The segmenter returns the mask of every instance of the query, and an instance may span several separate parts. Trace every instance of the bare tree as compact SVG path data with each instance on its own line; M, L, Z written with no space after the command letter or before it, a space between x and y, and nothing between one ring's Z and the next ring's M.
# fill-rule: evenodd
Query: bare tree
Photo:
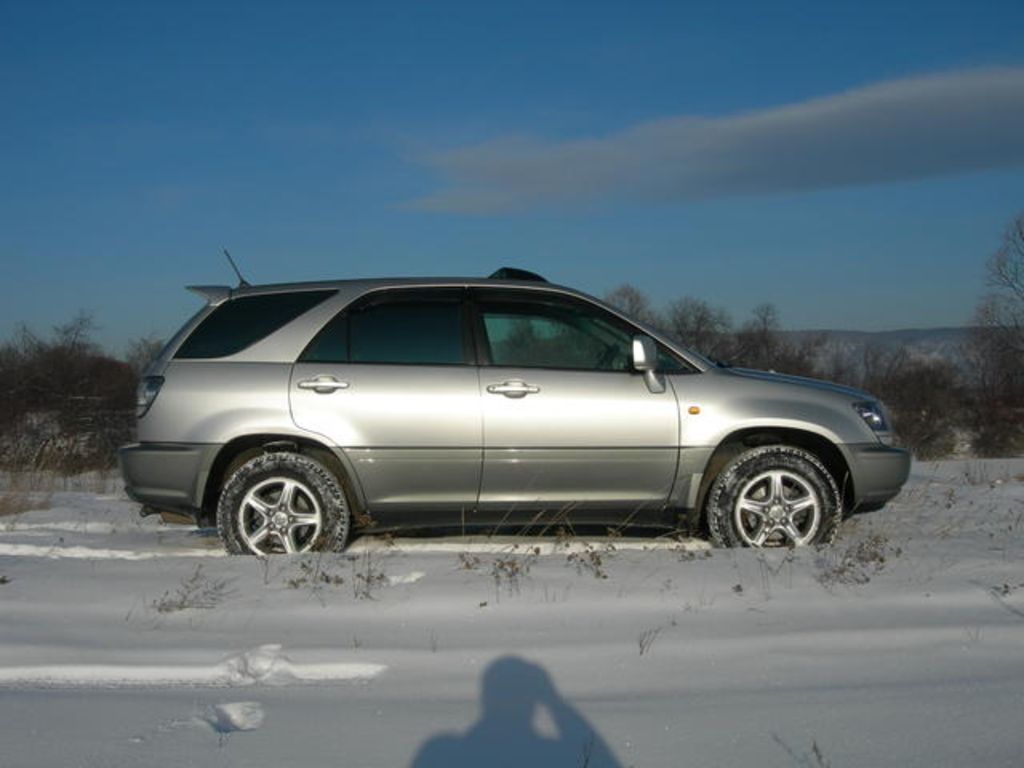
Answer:
M114 448L130 437L136 376L128 365L103 354L90 337L95 324L87 313L81 313L67 323L56 327L49 339L40 338L26 328L20 328L12 340L0 345L0 426L5 438L0 445L0 464L6 468L52 468L70 472L111 465L114 459Z
M746 367L758 369L784 371L783 367L779 365L781 340L779 336L779 326L778 313L773 304L762 304L754 308L749 319L736 334L735 343L735 358L737 362Z
M957 429L961 425L963 396L958 371L950 360L912 358L898 353L892 359L894 364L871 392L881 395L890 408L896 432L902 443L920 459L936 459L947 455L955 449Z
M98 354L98 347L92 340L92 334L97 330L97 326L91 313L81 309L76 316L66 323L54 327L53 332L54 345L64 351L71 354Z
M977 311L977 324L994 332L999 343L1024 356L1024 214L1020 214L1011 224L1005 232L1002 245L990 258L987 264L987 283L994 290L983 299Z
M1005 289L1014 295L1019 303L1024 303L1024 212L1013 221L1004 234L1003 244L991 258L988 265L990 284L1000 289Z
M988 283L992 291L980 301L975 315L976 327L972 330L967 351L973 377L973 394L971 412L971 425L975 451L983 455L1009 455L1024 449L1024 213L1017 216L1005 232L1001 246L989 259L986 266Z
M667 313L667 333L674 339L682 344L717 360L727 360L732 357L732 322L727 312L721 308L713 307L703 300L687 297L672 302Z
M152 361L158 356L164 345L164 341L154 336L140 337L131 341L124 356L124 360L131 368L137 376L141 376Z
M648 297L641 291L630 283L625 283L607 293L604 298L607 303L615 307L634 319L656 328L664 327L660 314L652 305Z

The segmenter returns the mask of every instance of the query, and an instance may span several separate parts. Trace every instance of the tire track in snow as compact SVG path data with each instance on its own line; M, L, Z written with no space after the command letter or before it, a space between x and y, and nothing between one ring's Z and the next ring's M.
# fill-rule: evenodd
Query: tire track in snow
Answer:
M567 554L573 552L584 553L604 542L597 540L581 540L564 543L547 540L492 541L439 539L441 540L402 540L386 543L358 540L345 550L349 554L372 552L431 554L468 553L511 553L518 552L543 556ZM227 557L227 552L213 546L206 548L166 548L158 543L153 550L138 550L94 547L79 545L43 545L20 543L0 542L0 556L40 557L55 559L125 560L147 560L160 558ZM704 551L710 548L705 541L680 542L651 539L634 541L616 541L610 545L612 551L640 551L673 550ZM409 582L419 579L412 577Z
M381 664L338 662L296 663L283 653L280 645L266 645L224 658L220 663L206 665L140 664L62 664L31 666L0 667L0 688L137 688L160 687L205 687L232 688L236 687L305 685L370 680L386 670L387 666Z
M70 532L88 535L99 534L114 534L132 530L149 532L136 524L132 529L129 524L116 524L108 522L85 520L79 521L56 521L39 523L21 522L15 521L5 526L4 532L18 534L31 531L54 532Z
M147 560L161 558L204 557L227 557L226 551L211 548L161 549L146 551L90 547L78 545L54 545L50 546L18 543L0 542L0 556L29 557L38 557L52 559L123 560Z

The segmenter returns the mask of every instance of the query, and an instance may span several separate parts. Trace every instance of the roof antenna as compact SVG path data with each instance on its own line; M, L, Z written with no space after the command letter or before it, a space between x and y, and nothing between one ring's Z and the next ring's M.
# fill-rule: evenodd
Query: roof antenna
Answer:
M223 248L222 250L232 268L238 277L239 283L238 287L241 288L250 286L249 282L245 280L232 257L226 248Z

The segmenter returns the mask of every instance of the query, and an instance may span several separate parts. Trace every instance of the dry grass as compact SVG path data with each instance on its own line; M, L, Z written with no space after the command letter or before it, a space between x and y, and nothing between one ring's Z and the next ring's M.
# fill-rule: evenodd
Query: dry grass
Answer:
M233 579L214 579L202 572L202 564L198 564L191 575L184 579L174 592L167 591L158 599L153 601L151 605L158 613L172 613L190 609L199 610L212 610L234 594L230 586Z
M123 485L117 470L98 470L69 475L44 470L0 471L0 517L17 515L25 512L50 509L53 494L59 492L80 492L98 494L108 494L120 492Z
M647 629L640 633L637 639L638 647L640 656L644 656L650 649L654 642L663 630L663 626L655 626Z
M861 539L854 541L843 549L837 547L823 551L823 555L817 562L818 569L817 580L828 589L838 586L860 586L868 583L872 577L882 571L889 559L902 555L902 548L891 543L886 535L879 533L873 533Z
M777 734L772 733L773 739L779 746L783 748L793 761L793 764L802 768L831 768L832 763L826 756L816 740L812 741L811 751L807 752L803 752L799 753L786 742Z
M0 517L17 515L28 511L46 509L50 508L54 478L50 473L34 472L11 472L0 476Z
M0 517L16 515L20 514L36 506L30 499L23 494L12 492L4 492L0 494Z

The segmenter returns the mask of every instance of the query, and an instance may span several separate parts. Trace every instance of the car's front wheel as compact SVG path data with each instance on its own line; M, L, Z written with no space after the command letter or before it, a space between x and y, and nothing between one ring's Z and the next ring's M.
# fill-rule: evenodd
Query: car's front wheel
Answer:
M334 474L315 459L296 453L265 453L244 463L230 476L221 493L217 511L218 531L229 553L263 555L341 550L349 533L350 513L341 484Z
M832 543L842 519L842 504L839 490L833 477L817 457L803 449L782 445L768 445L745 451L732 460L715 480L708 495L707 520L712 540L717 546L736 547L804 546Z

